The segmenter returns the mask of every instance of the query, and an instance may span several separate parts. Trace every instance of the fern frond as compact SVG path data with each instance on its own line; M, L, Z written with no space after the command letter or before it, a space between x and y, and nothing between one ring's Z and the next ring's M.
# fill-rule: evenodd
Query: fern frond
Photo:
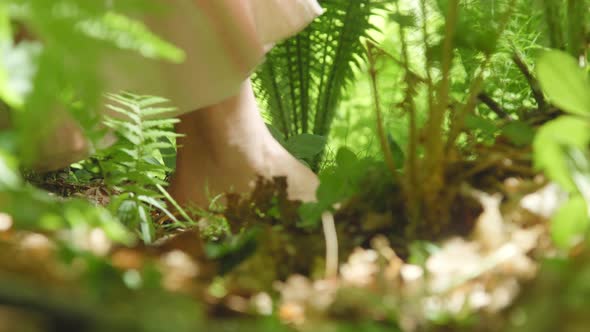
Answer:
M374 0L325 0L320 3L327 11L305 30L296 36L277 45L269 54L266 61L258 70L254 80L257 93L263 107L267 111L273 126L279 129L285 138L307 133L326 136L344 90L353 78L354 66L358 66L364 58L364 48L361 41L363 37L367 38L370 30L376 28L370 24L370 17L383 7L382 1Z
M119 138L118 142L107 150L103 151L100 163L105 181L121 192L121 198L113 200L112 208L120 214L122 209L132 209L136 212L129 215L128 224L133 227L137 227L145 242L152 242L154 228L149 215L149 211L154 208L161 210L166 214L172 215L167 209L159 188L166 185L165 177L167 173L171 171L161 160L162 154L160 150L174 150L174 141L179 135L173 131L173 125L180 120L173 118L154 119L155 116L165 116L175 109L159 106L168 101L164 98L149 96L141 96L128 93L121 94L111 94L107 96L117 105L108 105L110 109L124 119L107 117L104 123L116 133Z
M326 78L319 87L319 95L317 102L314 124L313 133L324 136L328 134L331 123L345 87L353 78L353 67L357 58L364 58L364 48L361 42L361 37L368 37L368 31L374 28L369 20L374 11L378 6L372 0L354 1L346 1L332 0L336 9L332 19L339 32L332 34L332 46L324 49L326 53L331 51L333 54L326 54L325 59L330 58L331 62L326 69Z
M563 28L561 24L563 17L563 8L565 4L563 0L543 0L542 3L545 14L546 24L548 31L549 41L552 48L564 49L565 44L564 39L564 35Z

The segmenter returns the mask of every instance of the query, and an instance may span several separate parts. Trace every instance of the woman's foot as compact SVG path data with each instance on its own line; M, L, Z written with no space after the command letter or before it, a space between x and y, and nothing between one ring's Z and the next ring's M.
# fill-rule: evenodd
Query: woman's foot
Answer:
M315 192L319 182L316 175L286 151L270 134L259 112L250 83L246 81L237 95L218 104L183 115L176 131L186 136L179 140L176 172L172 178L170 190L172 196L182 204L195 204L199 206L207 206L210 198L220 193L231 191L238 192L250 192L258 175L268 178L279 176L287 176L289 199L308 201L315 200Z
M53 130L47 131L50 133L40 141L39 146L36 152L36 157L31 166L36 172L48 172L58 170L66 167L73 163L88 157L90 150L90 145L78 123L71 117L67 113L62 111L57 113L60 120Z
M251 191L258 175L268 178L279 176L287 176L289 199L310 201L315 199L315 191L318 185L318 180L315 174L289 154L270 134L259 112L250 83L246 81L242 86L238 94L218 104L186 114L177 128L178 132L185 135L179 142L176 171L171 181L170 192L180 204L208 207L209 199L220 193L232 191L242 193ZM51 171L65 167L88 156L89 145L75 121L64 114L62 123L42 145L38 160L35 165L36 171Z

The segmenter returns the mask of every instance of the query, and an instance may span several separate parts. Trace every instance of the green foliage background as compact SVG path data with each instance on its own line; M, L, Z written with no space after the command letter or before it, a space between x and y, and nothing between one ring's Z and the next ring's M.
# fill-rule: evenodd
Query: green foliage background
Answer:
M458 162L470 162L487 156L479 154L478 148L504 142L531 151L535 169L560 186L569 196L553 218L551 226L554 243L563 253L583 243L588 232L590 197L589 119L590 109L588 74L589 0L357 0L322 0L327 12L300 34L275 46L254 77L257 95L275 136L292 153L321 174L318 202L302 206L300 227L317 230L319 215L363 191L368 169L381 171L380 182L399 189L404 199L404 217L410 221L401 232L412 240L419 229L445 227L457 186L448 179L447 170ZM173 169L164 161L174 149L176 135L170 129L177 119L147 120L148 113L169 111L161 97L122 94L110 96L119 106L111 106L134 121L106 120L120 137L118 145L72 167L68 181L103 180L117 193L108 207L99 207L81 199L59 199L25 181L24 171L35 160L39 144L54 127L56 110L60 110L80 124L91 141L101 138L99 111L104 94L99 66L105 54L116 48L161 61L183 61L184 52L151 33L136 17L150 11L165 11L162 3L148 0L110 1L62 0L5 0L0 3L0 191L0 212L13 216L16 228L47 231L72 230L61 243L69 251L84 256L83 249L71 244L76 232L99 227L116 242L129 245L140 239L149 244L156 239L158 229L150 214L157 210L169 215L172 220L195 226L185 213L182 221L168 210L174 203L163 189L166 177ZM25 29L37 38L18 42L15 37Z

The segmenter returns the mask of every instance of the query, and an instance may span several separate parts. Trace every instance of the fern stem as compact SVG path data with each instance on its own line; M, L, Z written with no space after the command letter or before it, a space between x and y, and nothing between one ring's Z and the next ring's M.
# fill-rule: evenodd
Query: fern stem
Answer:
M307 133L308 129L308 125L309 95L309 81L308 83L309 69L304 67L304 61L308 66L308 61L304 60L303 57L307 57L310 53L302 51L302 35L298 35L295 39L296 46L297 50L297 55L298 67L300 96L301 120L301 133Z
M432 109L434 103L433 84L431 71L432 65L432 60L429 52L428 29L428 14L427 9L426 0L420 0L420 5L422 16L422 37L425 60L426 76L427 80L426 80L428 91L428 110Z
M442 49L441 72L441 79L436 89L436 99L429 111L428 121L426 127L427 132L426 141L424 146L425 154L420 182L428 184L428 189L420 194L426 222L431 223L432 231L437 234L444 225L448 223L449 216L448 205L440 201L445 187L445 172L447 159L443 153L445 145L443 126L447 113L449 103L450 79L450 73L454 56L453 44L459 12L459 0L449 0L447 14L445 20L445 30ZM410 235L416 229L417 225L412 225L406 230Z
M587 2L579 0L567 0L567 18L568 52L578 60L584 53L585 45L584 38L586 34L585 27L585 15L588 9Z
M371 89L372 93L377 126L377 132L384 158L387 167L395 180L397 177L397 173L392 153L388 142L383 123L383 119L377 85L377 71L375 65L375 58L372 43L368 42L367 45L367 51L369 67L369 72L371 83Z
M419 194L422 190L419 182L417 176L418 167L417 160L418 133L415 102L413 97L414 87L414 83L410 76L412 72L410 68L409 59L409 53L407 43L407 39L404 27L400 23L399 28L399 36L402 50L401 55L401 60L405 73L405 80L407 85L405 93L403 105L405 110L409 117L409 136L407 157L407 162L405 169L408 176L405 185L405 190L407 202L410 225L416 225L419 218L420 211L418 201ZM427 64L426 68L428 80L429 94L429 105L431 102L431 81L429 68ZM396 11L400 13L399 3L395 3ZM409 231L413 234L413 229Z
M290 94L292 109L293 122L292 124L294 127L294 134L299 134L299 126L298 109L297 96L293 82L295 82L295 78L293 75L293 70L294 66L291 53L291 42L287 40L286 46L288 65L287 69L290 83L289 86L290 90Z
M467 102L459 110L451 123L451 127L446 144L446 149L449 153L454 147L455 142L464 127L465 117L474 111L477 104L479 94L482 88L483 82L483 74L489 62L490 58L491 57L487 56L480 68L479 72L475 79L471 82L468 94Z
M561 28L560 15L561 11L560 6L562 2L561 0L543 0L543 5L544 9L547 28L548 28L550 44L551 48L564 49L564 40L562 26Z
M320 82L318 88L318 93L316 106L315 110L314 125L313 134L319 135L319 129L318 127L322 113L322 107L321 109L322 101L322 97L326 88L325 85L326 79L326 72L329 65L328 63L329 45L330 45L329 40L331 38L331 34L325 34L325 38L324 42L323 53L321 64L321 70L319 74ZM332 30L333 22L331 19L328 31Z
M439 192L444 186L443 169L444 171L446 161L443 154L444 143L443 134L443 125L449 101L450 79L450 73L453 57L453 42L459 9L459 0L449 0L448 5L448 10L445 22L445 32L443 44L442 63L442 76L437 91L437 101L429 111L428 128L428 134L425 149L425 170L427 178L425 181L429 183L432 189L430 199L426 200L434 203Z
M271 82L272 92L271 91L272 96L268 97L276 102L276 106L279 110L272 110L273 114L278 111L279 116L279 120L281 124L283 134L286 140L290 137L289 122L286 116L288 116L283 104L282 99L280 96L278 84L274 67L271 56L266 61L265 65L268 71L269 78Z
M450 70L452 65L453 55L453 41L455 33L455 29L458 17L459 5L459 0L450 0L449 7L445 24L445 35L443 45L442 70L442 76L437 95L437 103L430 111L430 132L429 130L430 143L427 149L432 154L431 156L436 162L440 161L442 152L441 147L442 130L444 118L448 105L450 85Z

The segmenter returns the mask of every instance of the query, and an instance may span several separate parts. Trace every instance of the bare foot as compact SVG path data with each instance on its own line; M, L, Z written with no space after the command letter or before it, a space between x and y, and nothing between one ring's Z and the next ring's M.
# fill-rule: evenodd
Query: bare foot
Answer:
M315 192L319 182L315 174L286 151L270 134L259 112L250 83L246 81L237 95L218 104L189 113L181 117L182 122L178 125L177 130L186 136L180 139L177 160L177 168L171 182L170 191L173 197L181 204L187 205L208 206L210 198L220 193L231 191L241 193L248 192L252 189L258 175L268 178L276 176L287 176L289 199L307 201L315 200ZM65 113L58 127L42 145L38 161L35 165L36 171L51 171L65 167L88 156L89 145L76 122Z
M41 141L37 151L37 155L31 167L39 172L46 172L53 171L64 168L75 162L82 160L88 157L90 149L90 145L76 121L64 111L58 111L56 117L60 119L54 130L50 130L48 135Z
M181 117L182 122L177 126L177 131L187 136L180 139L177 161L177 170L171 182L170 193L182 204L195 204L201 206L207 206L209 198L217 194L230 191L239 192L247 192L251 190L257 175L269 178L276 176L287 176L289 198L305 201L315 200L315 191L319 183L316 175L287 152L270 134L259 112L250 83L246 81L237 95L218 104L195 111Z

